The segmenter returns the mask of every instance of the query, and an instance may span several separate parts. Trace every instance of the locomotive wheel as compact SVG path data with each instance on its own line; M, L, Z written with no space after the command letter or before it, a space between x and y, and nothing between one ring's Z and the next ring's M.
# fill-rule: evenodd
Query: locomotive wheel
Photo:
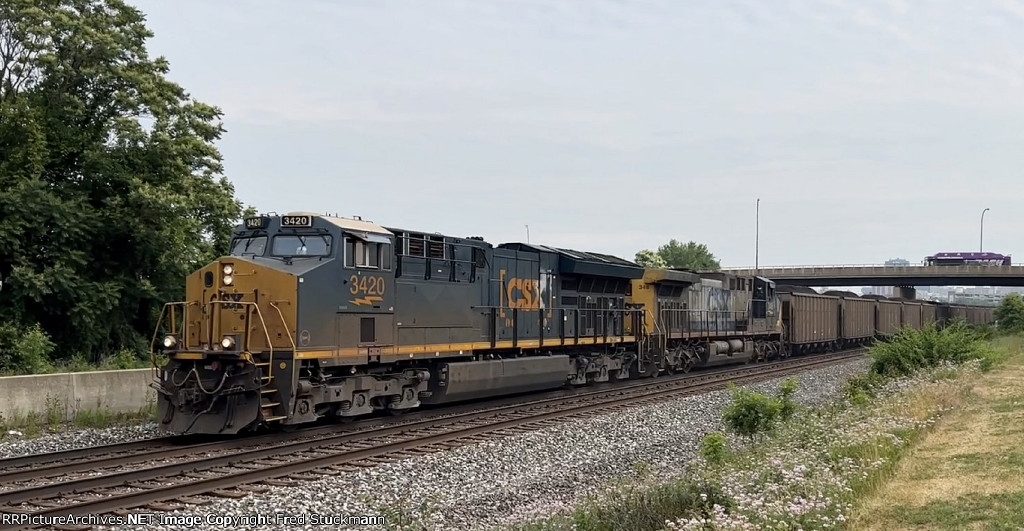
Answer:
M663 356L651 352L649 355L649 360L647 368L647 377L655 377L659 375L661 370L661 367L663 363Z
M629 370L630 379L648 378L656 376L658 374L660 367L660 361L654 353L649 353L646 355L642 355L638 362L630 363ZM638 364L642 364L645 372L641 372L637 366Z

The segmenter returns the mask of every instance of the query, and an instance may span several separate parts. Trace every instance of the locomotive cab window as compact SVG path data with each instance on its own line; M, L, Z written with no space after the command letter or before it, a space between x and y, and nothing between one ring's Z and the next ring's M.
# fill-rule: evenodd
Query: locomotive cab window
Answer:
M332 240L330 235L316 234L308 235L278 235L273 238L272 253L275 256L288 256L292 257L305 256L329 256L331 253L331 246Z
M368 236L362 237L348 235L345 239L345 267L391 270L391 244L387 238L378 236Z
M236 256L249 255L262 256L265 252L267 241L267 236L259 236L257 237L251 237L237 238L232 241L230 255Z

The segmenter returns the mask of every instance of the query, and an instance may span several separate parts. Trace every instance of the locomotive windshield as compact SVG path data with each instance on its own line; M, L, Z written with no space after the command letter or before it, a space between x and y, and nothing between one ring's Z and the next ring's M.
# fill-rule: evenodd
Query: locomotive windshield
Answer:
M331 254L331 247L332 239L330 235L315 235L278 235L273 238L272 255L277 256L327 256Z
M260 236L256 237L238 238L233 240L231 247L230 254L234 256L251 255L260 256L264 254L266 248L267 240L267 236Z

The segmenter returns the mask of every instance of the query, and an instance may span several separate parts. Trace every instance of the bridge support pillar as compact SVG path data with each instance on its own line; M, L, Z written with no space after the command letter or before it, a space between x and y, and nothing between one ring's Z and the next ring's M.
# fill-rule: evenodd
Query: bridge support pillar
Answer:
M895 286L894 289L894 296L905 299L912 300L916 299L916 288L912 286Z

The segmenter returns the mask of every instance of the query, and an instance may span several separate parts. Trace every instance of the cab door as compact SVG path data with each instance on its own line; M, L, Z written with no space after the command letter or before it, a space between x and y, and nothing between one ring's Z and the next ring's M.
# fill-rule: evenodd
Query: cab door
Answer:
M394 318L395 288L393 243L391 235L354 232L346 232L344 236L344 266L341 272L342 294L345 302L340 305L338 323L339 345L342 349L355 347L370 357L379 356L382 348L395 345L395 322Z

